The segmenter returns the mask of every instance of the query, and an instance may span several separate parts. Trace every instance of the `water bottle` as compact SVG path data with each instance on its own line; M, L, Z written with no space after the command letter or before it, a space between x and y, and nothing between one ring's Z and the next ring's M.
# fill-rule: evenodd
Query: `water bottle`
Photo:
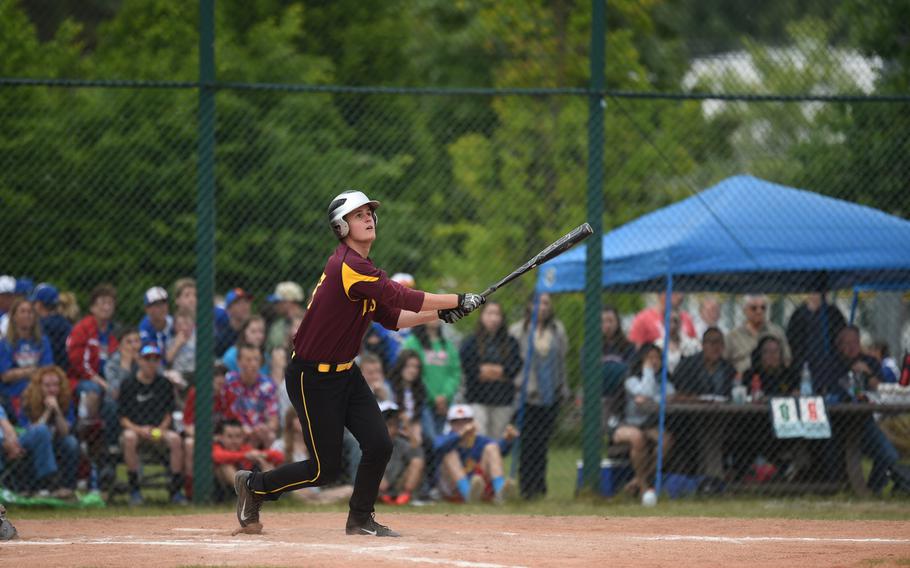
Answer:
M751 380L751 394L753 402L760 402L763 396L762 387L762 383L760 375L758 373L754 373Z
M746 402L747 394L747 389L742 383L741 375L738 372L734 378L731 394L732 400L735 404L743 404Z
M812 396L813 392L813 388L812 377L808 361L805 361L803 365L801 373L800 384L800 396L805 397Z

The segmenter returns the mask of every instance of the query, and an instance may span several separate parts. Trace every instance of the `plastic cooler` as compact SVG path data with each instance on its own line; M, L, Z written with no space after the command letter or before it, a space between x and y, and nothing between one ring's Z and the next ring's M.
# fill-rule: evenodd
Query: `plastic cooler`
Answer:
M601 495L609 497L615 495L633 476L633 471L628 461L624 460L601 459L600 470L598 486L598 490ZM583 481L583 460L577 460L577 479L576 490L582 489Z

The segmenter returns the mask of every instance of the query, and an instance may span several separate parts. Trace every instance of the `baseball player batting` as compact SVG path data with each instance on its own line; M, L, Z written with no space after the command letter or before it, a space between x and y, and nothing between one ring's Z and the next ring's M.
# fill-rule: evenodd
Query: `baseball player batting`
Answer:
M401 534L375 521L374 506L382 477L393 447L376 400L354 360L366 332L374 319L388 329L412 327L439 318L451 324L478 308L485 300L480 294L434 294L407 288L393 281L368 258L376 237L378 201L371 200L361 191L344 191L332 201L328 209L330 226L340 242L326 264L305 316L294 337L294 352L286 372L285 386L301 424L310 459L282 466L267 472L237 471L233 485L238 498L236 512L240 527L236 532L261 533L260 508L264 501L277 499L283 492L326 484L334 480L341 472L343 430L346 426L358 441L363 451L355 479L345 534L397 537Z

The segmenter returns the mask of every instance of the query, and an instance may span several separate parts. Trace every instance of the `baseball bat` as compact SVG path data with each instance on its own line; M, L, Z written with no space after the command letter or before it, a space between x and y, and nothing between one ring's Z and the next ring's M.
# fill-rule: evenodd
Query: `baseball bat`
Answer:
M593 230L588 223L583 223L545 248L532 258L509 274L483 291L481 294L485 299L501 287L543 263L564 253L575 245L593 234Z

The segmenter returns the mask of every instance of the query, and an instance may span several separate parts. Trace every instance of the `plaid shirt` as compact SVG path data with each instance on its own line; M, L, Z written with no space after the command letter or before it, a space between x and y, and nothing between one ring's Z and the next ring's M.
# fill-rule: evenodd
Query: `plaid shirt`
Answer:
M229 372L226 377L225 390L234 397L231 409L233 413L244 426L252 427L258 424L267 424L270 418L278 416L278 403L277 388L274 382L267 376L260 374L253 385L248 386L242 381L238 372Z

